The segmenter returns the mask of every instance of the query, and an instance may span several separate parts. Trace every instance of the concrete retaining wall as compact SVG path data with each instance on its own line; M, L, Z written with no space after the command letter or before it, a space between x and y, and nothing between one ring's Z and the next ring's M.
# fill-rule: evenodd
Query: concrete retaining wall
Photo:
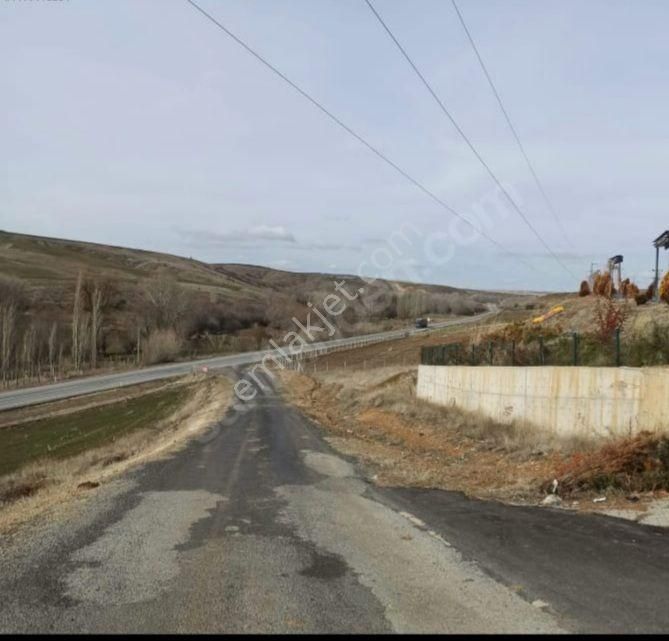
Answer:
M669 431L669 368L641 368L553 367L435 366L421 365L419 369L417 391L418 397L442 405L455 405L468 410L480 412L501 422L509 422L516 419L528 422L562 435L630 435L643 430Z

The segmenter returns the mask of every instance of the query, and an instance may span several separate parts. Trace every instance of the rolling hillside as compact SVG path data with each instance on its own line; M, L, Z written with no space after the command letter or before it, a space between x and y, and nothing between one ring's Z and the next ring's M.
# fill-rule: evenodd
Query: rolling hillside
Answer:
M509 295L455 289L451 287L378 280L371 286L358 277L317 273L295 273L256 266L220 263L211 264L189 258L148 251L0 231L0 332L6 333L5 353L0 354L0 377L3 382L39 378L45 369L54 375L119 363L153 363L210 353L225 353L257 349L294 328L293 318L303 321L310 314L308 304L321 305L326 295L334 293L334 282L344 280L350 293L364 286L365 296L347 305L336 326L343 337L407 325L419 314L443 317L473 314L485 310L485 303L502 301Z
M293 295L299 300L315 298L319 291L325 294L333 290L334 281L344 279L354 288L365 284L355 276L318 273L298 273L272 269L268 267L234 264L210 264L193 259L155 252L76 241L25 235L0 231L0 276L21 280L27 288L33 305L38 308L51 305L57 308L70 309L78 273L90 278L113 282L127 301L139 303L142 297L141 289L148 279L159 277L172 279L198 297L229 304L244 303L267 305L274 294ZM411 293L446 295L460 294L463 301L499 299L503 295L458 289L446 286L413 284L379 280L375 283L379 290L396 295Z

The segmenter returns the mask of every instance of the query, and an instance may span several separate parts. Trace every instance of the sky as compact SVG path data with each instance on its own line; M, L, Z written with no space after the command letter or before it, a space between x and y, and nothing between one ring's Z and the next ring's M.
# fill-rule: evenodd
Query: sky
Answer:
M543 201L485 79L450 0L373 0L376 8L550 250L551 255L514 210L404 60L363 0L197 0L200 5L346 124L484 234L478 234L384 162L276 76L184 0L33 0L0 3L0 229L162 251L209 261L260 264L288 270L351 273L486 289L575 290L594 262L600 268L610 255L624 254L623 275L648 285L655 259L651 241L669 226L669 37L669 2L662 0L561 0L458 0L458 5L566 233L566 238ZM669 263L669 251L660 256L663 270Z

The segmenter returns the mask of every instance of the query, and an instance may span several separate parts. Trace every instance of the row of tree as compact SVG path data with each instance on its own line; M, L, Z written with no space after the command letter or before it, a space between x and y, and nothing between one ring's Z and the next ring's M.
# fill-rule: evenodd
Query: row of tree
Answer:
M266 300L241 299L233 303L217 294L184 287L173 278L163 275L146 279L137 286L122 286L112 280L89 277L79 273L73 290L39 289L29 290L18 279L0 278L0 384L4 387L49 379L54 380L96 369L119 360L134 364L149 364L173 360L181 356L221 350L238 351L261 348L267 340L293 328L293 317L304 320L309 312L308 302L318 307L333 290L298 293L276 291ZM343 336L373 330L370 324L389 319L404 319L431 314L473 314L484 309L483 301L457 292L441 294L415 289L395 292L384 283L375 289L368 288L365 296L347 304L346 312L336 320Z

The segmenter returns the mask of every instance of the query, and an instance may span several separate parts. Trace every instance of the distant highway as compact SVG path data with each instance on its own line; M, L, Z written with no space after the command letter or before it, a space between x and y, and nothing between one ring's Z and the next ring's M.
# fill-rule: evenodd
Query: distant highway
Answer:
M142 368L113 374L92 376L0 393L0 411L59 400L70 397L93 393L184 375L198 371L205 367L210 371L241 365L247 365L259 362L273 350L263 350ZM452 326L476 323L496 313L496 308L481 314L432 324L428 329L403 328L403 329L313 343L303 350L302 354L320 354L343 349L360 347L378 342L400 339L407 336Z

